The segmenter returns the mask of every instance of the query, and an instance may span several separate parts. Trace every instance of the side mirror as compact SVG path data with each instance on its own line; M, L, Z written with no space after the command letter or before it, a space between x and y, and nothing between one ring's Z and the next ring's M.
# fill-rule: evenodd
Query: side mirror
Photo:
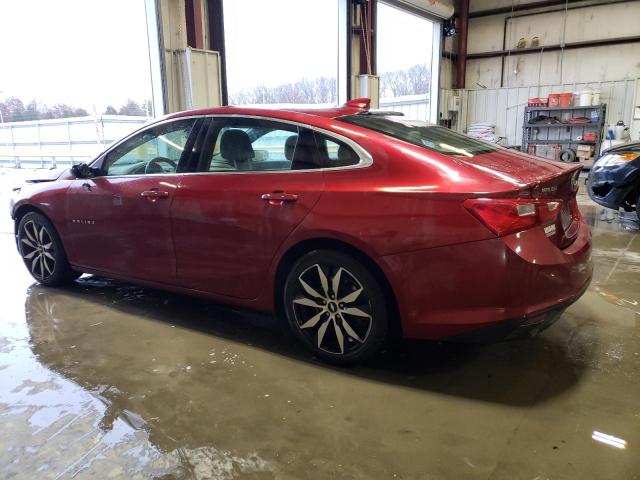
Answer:
M99 169L91 167L85 163L80 163L82 164L75 165L71 167L71 172L75 177L79 179L83 179L90 178L94 176L99 175Z

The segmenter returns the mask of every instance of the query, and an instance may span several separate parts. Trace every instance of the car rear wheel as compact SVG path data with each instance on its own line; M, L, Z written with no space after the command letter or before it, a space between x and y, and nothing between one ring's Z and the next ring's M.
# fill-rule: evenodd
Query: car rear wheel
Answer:
M384 342L388 327L388 311L382 290L377 280L363 264L352 257L339 251L325 250L316 250L306 254L297 261L289 273L284 286L284 302L287 318L294 335L310 350L323 359L336 364L348 364L363 361L376 353Z
M82 274L72 270L68 262L59 236L50 221L44 216L36 212L29 212L21 219L18 228L18 241L20 254L31 275L41 284L49 286L57 286L73 281Z

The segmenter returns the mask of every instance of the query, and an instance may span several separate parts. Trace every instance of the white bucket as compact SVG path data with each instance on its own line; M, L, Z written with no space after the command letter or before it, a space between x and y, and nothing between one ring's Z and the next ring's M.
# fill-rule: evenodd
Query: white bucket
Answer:
M595 106L599 106L600 104L600 93L602 93L598 90L594 90L592 93L591 105Z
M589 90L585 90L578 93L578 106L591 106L592 102L593 92Z

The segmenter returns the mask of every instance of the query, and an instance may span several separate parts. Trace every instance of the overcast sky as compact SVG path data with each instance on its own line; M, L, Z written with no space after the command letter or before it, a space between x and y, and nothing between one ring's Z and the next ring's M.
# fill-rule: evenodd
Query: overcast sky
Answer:
M417 64L430 64L432 53L431 49L432 43L433 23L425 19L379 2L378 7L377 46L378 72L401 70Z
M333 77L337 76L338 34L338 0L225 0L224 5L227 63L227 72L230 92L246 89L261 83L273 87L283 82L292 82L302 78ZM417 63L431 63L432 23L424 19L381 3L378 8L378 62L379 72L405 69ZM264 19L273 18L271 22Z
M91 110L94 103L100 114L109 103L118 108L128 97L140 101L151 97L144 0L0 0L0 73L0 99L15 95L26 101L34 99L47 104L66 103ZM229 91L251 87L261 83L271 86L308 77L335 76L337 72L337 10L338 0L224 0ZM380 71L402 69L418 63L430 61L431 23L381 4L379 8L378 55Z
M67 103L90 110L94 102L100 114L108 103L118 107L130 97L140 102L151 96L144 0L0 0L0 93L0 98L16 96L24 100L34 99L48 104Z
M224 7L228 80L230 92L252 87L260 83L270 86L303 78L335 77L337 70L338 34L338 0L224 0Z

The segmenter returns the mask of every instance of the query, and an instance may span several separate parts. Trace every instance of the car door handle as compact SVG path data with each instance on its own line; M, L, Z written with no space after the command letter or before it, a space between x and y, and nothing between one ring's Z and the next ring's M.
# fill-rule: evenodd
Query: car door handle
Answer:
M156 189L150 189L152 190L148 190L141 192L140 196L148 198L154 201L158 199L159 198L165 198L169 197L169 192L165 191L161 191Z
M264 194L261 196L261 200L268 201L270 205L277 206L281 206L287 203L292 203L296 202L298 198L298 194L293 194L282 192L273 192L271 193Z

